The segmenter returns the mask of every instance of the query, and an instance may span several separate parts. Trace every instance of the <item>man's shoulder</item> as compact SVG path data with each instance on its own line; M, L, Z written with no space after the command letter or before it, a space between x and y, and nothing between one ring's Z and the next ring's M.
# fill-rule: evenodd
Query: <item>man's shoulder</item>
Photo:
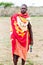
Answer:
M17 13L16 13L11 16L12 17L17 17Z
M17 19L17 15L19 14L14 14L11 16L11 20L16 20Z

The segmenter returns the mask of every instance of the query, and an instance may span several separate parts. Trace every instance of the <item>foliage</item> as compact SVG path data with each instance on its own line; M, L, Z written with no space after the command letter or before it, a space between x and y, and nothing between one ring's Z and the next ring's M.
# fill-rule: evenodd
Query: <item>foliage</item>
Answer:
M0 2L0 6L1 6L5 7L3 8L10 7L15 4L11 3L5 2L7 3L3 2Z
M33 61L31 60L27 60L27 63L29 63L25 65L34 65Z

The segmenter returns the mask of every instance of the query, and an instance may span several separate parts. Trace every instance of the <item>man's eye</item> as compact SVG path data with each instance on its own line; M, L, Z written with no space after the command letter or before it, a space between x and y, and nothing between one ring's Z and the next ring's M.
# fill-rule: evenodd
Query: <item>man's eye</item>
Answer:
M27 8L23 8L21 9L25 9Z

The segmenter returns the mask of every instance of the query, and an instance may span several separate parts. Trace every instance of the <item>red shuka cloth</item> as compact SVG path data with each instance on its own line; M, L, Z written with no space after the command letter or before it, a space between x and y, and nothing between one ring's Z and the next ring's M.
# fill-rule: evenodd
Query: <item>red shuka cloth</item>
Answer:
M29 18L29 15L27 13L23 15L24 14L19 13L21 14L14 14L11 18L11 22L12 32L11 36L12 48L12 53L17 55L24 59L25 61L27 52L29 46L30 40L30 35L28 31L29 30L27 30L22 33L21 32L17 33L16 27L17 27L21 30L18 24L17 23L17 17L21 17L27 19L25 18ZM23 36L21 35L19 34L23 34ZM15 23L16 23L16 24L15 25ZM25 34L24 35L24 33L25 33Z

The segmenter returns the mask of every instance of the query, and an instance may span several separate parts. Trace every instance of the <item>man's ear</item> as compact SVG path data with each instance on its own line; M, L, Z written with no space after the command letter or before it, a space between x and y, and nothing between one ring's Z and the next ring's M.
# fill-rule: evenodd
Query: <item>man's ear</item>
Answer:
M26 7L26 12L28 10Z

